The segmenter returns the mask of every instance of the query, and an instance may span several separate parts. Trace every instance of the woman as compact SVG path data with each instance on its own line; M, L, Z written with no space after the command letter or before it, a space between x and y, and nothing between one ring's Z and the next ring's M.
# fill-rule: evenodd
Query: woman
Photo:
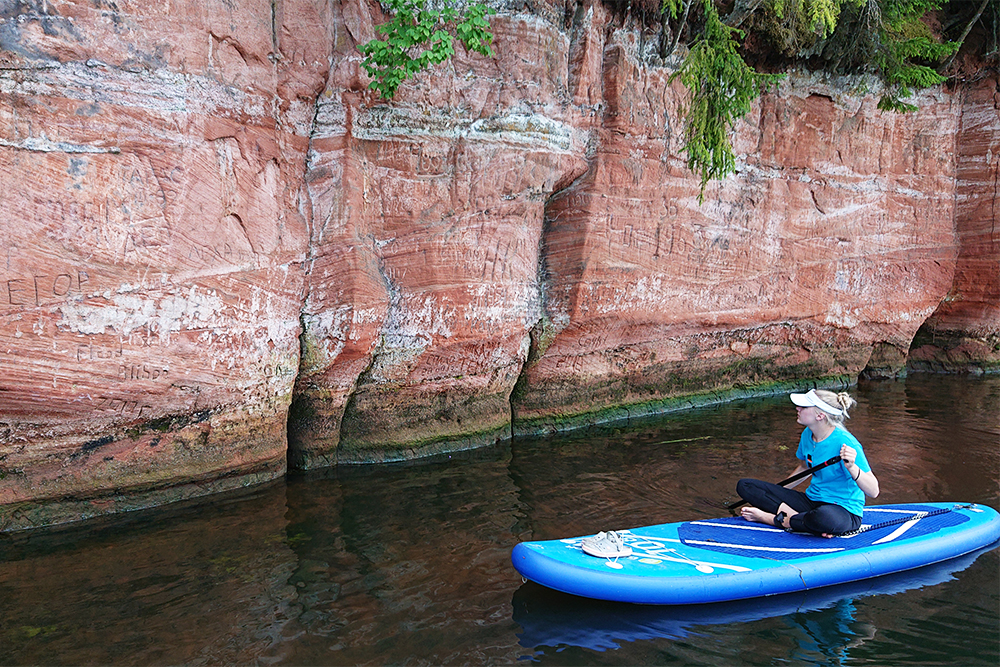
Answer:
M742 510L742 516L750 521L774 525L783 529L831 537L857 530L861 525L865 496L876 498L879 493L879 484L868 463L861 444L842 424L856 401L845 392L835 393L824 390L810 390L803 394L791 393L790 398L796 406L798 423L804 426L796 456L801 461L793 474L800 473L813 465L839 455L842 461L813 472L809 488L804 492L753 479L741 479L737 485L737 494L750 505Z

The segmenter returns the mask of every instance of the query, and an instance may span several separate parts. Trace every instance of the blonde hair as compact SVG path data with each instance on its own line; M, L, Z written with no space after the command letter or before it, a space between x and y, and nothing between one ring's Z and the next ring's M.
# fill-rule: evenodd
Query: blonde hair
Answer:
M817 389L815 392L819 398L832 407L842 411L842 415L832 415L827 413L828 419L836 424L843 424L844 420L849 418L849 410L857 404L856 400L850 396L847 392L841 392L837 393L827 390Z

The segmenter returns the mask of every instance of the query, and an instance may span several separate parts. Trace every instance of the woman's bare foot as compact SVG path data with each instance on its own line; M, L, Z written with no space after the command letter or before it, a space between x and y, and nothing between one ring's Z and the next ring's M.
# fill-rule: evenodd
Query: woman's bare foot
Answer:
M741 512L741 516L745 519L749 521L770 525L774 525L775 515L751 506L742 508Z

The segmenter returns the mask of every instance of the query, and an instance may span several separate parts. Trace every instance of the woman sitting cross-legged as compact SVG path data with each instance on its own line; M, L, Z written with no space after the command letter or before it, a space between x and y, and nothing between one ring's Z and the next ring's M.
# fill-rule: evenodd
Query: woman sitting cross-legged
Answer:
M797 410L797 422L805 427L795 456L801 461L793 474L797 474L813 466L815 461L825 461L838 455L842 462L814 471L809 488L805 492L754 479L741 479L737 485L737 494L750 505L742 510L742 517L750 521L774 525L783 529L831 537L856 530L861 526L865 497L876 498L879 493L879 484L866 458L861 444L843 425L849 410L857 402L845 392L835 393L824 390L810 390L803 394L792 393L790 397Z

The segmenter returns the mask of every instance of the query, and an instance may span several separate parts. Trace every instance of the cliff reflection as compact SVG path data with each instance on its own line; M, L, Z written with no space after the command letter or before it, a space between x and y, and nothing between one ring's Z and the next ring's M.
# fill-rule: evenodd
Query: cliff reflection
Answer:
M511 531L519 513L516 490L508 475L509 448L502 447L467 453L432 464L382 469L348 469L289 481L288 541L297 556L297 567L290 577L301 612L297 620L303 633L284 657L294 664L308 662L325 650L335 664L356 664L372 660L393 662L417 656L433 664L490 661L484 652L515 641L506 632L510 612L503 607L516 580L510 576L509 554L514 541Z
M503 642L513 648L508 601L516 580L508 570L518 503L507 469L510 448L496 448L430 464L343 470L302 477L247 495L58 531L46 531L3 537L0 565L0 632L4 646L4 664L208 664L315 663L352 664L418 655L435 664L468 659Z
M294 590L288 581L296 566L296 555L285 543L285 503L283 483L251 494L152 513L62 530L17 534L0 539L0 597L3 607L0 620L4 664L198 664L245 663L279 641L294 611L291 606Z

